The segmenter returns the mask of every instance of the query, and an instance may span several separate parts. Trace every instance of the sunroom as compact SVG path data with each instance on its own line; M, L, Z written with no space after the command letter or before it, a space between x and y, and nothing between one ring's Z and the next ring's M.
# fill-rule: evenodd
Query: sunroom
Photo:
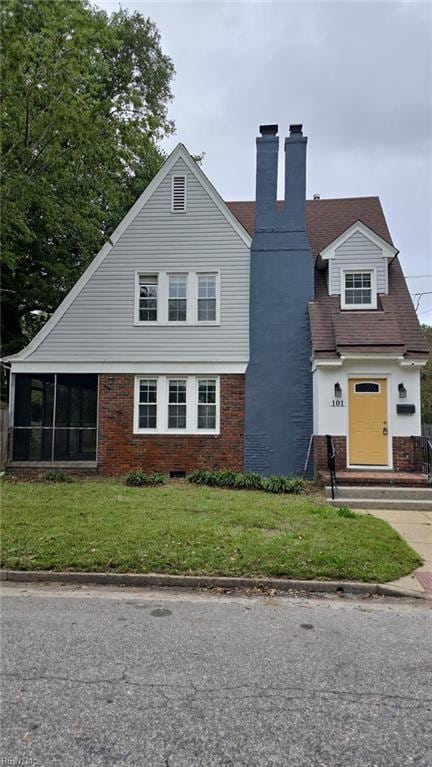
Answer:
M14 404L11 420L9 455L12 463L24 463L57 464L86 462L86 465L95 464L97 452L97 424L98 376L94 374L15 374L12 378L12 400Z

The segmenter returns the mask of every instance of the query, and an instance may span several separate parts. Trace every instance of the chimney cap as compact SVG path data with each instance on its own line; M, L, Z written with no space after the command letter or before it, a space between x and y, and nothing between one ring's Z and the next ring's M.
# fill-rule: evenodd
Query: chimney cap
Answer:
M302 124L292 124L289 126L290 134L291 135L295 134L302 135L302 129L303 128Z
M276 124L272 124L268 125L260 125L259 128L261 135L276 135L278 131L278 125Z

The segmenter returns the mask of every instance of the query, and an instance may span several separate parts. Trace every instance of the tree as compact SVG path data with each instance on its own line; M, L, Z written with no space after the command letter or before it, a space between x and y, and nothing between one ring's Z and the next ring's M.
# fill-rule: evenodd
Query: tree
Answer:
M1 111L2 175L2 318L3 354L16 352L30 339L54 310L163 162L164 156L159 147L160 139L175 130L167 115L167 106L172 97L170 86L174 71L172 60L162 52L159 32L153 23L140 13L121 10L111 16L94 8L85 0L3 0L1 8L1 33L5 48L2 55Z
M423 324L422 327L427 343L429 347L430 355L428 362L421 372L421 392L422 414L422 422L428 424L432 424L432 326L430 326Z

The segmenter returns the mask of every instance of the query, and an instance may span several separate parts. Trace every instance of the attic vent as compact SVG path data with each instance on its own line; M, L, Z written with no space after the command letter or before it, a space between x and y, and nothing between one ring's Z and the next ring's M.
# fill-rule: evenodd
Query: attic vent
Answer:
M186 212L186 176L178 176L174 175L172 178L172 212Z

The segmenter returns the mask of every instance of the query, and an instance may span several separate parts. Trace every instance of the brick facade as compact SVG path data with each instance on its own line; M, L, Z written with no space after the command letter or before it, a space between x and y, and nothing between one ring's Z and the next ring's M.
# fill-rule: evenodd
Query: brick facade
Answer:
M415 438L409 436L407 437L393 437L392 445L393 453L393 471L402 472L412 472L421 470L418 464L418 457L416 457ZM314 441L315 472L327 471L327 455L326 440L325 436L321 436L315 435ZM343 471L347 468L346 455L346 436L334 436L332 437L336 453L336 471Z
M327 471L327 452L326 437L323 435L314 435L314 466L315 472L323 471ZM340 471L346 469L347 462L346 459L346 436L333 436L332 438L336 455L336 471Z
M137 468L146 472L159 471L167 473L173 471L190 471L197 468L216 469L229 468L236 470L243 470L244 412L244 375L220 375L220 435L169 435L133 434L134 374L100 375L99 396L98 470L101 475L121 475Z
M415 465L415 457L414 452L415 444L412 437L394 437L392 446L393 450L393 466L395 471L412 471L417 468Z

